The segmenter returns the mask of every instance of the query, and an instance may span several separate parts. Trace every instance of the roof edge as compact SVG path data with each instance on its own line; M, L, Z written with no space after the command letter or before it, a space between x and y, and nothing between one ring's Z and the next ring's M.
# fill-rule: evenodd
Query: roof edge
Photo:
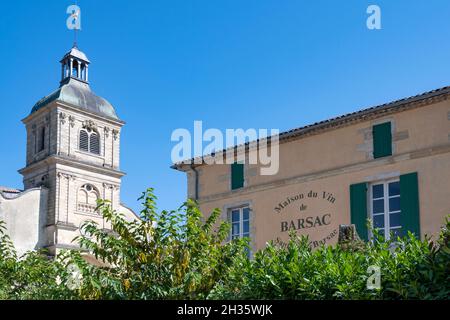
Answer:
M279 133L279 140L281 144L295 138L300 138L314 132L321 132L331 127L336 129L353 122L370 116L388 112L394 113L410 105L411 108L417 104L427 100L439 97L444 97L450 94L450 85L405 98L400 99L389 102L342 115L301 127L296 128ZM204 159L213 155L208 154L206 155L200 156L188 159L172 164L170 168L181 171L186 166L193 166L197 167L205 164ZM249 142L231 147L217 152L219 154L232 150L236 150L240 147L249 145L253 142L258 142L259 140ZM270 136L266 138L270 140ZM426 104L427 105L431 104L431 102Z
M37 187L31 188L17 192L14 192L0 191L0 196L3 200L8 201L15 200L24 196L25 195L34 191L43 190L47 190L49 189L43 186L41 186ZM10 198L4 196L4 193L10 193L14 194L14 196Z
M20 121L23 123L29 122L28 121L41 113L41 110L45 110L54 106L59 107L67 108L73 111L83 113L89 116L98 118L99 120L112 122L122 126L126 124L126 121L122 120L119 118L114 118L103 115L96 113L80 108L77 106L61 100L54 100L41 107L37 110L29 114Z

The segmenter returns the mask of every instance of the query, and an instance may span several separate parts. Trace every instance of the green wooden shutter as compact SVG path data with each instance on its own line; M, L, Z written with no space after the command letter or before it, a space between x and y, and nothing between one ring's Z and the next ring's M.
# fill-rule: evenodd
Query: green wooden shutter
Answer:
M401 217L401 223L405 236L407 231L410 231L416 235L416 237L420 238L420 224L419 201L418 178L417 172L400 175L400 195Z
M378 158L392 155L392 142L391 123L389 122L379 124L373 126L373 155L375 159Z
M238 189L243 187L244 185L244 164L235 163L231 165L231 186L232 190Z
M368 214L367 209L367 183L361 183L357 184L350 185L350 201L351 219L351 223L355 224L357 233L362 240L368 240L367 221Z

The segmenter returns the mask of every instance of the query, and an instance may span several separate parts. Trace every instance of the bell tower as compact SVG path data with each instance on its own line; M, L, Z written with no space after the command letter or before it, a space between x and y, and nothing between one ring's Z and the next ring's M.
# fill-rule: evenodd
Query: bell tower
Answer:
M61 79L59 88L36 103L27 117L23 120L27 133L26 167L18 171L23 175L25 189L41 186L48 188L48 209L41 217L45 222L46 247L53 255L61 248L73 248L77 246L72 240L79 234L79 227L86 220L94 220L101 226L108 228L102 218L96 211L96 201L101 198L111 201L112 208L134 218L132 211L122 206L120 200L121 179L124 175L119 166L120 154L120 135L124 122L118 118L114 108L107 100L94 94L89 85L88 70L90 62L84 53L75 46L61 58Z
M78 49L76 44L74 44L73 48L64 56L60 62L61 64L61 83L71 78L88 83L88 66L90 62L84 53Z

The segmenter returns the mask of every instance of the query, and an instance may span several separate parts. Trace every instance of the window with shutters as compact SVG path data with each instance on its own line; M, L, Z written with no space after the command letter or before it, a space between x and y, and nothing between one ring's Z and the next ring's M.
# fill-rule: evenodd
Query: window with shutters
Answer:
M368 231L366 222L368 217L372 220L374 228L378 230L386 239L399 236L405 236L409 231L417 238L421 237L419 193L419 180L417 171L400 175L399 180L398 178L387 181L375 182L369 184L364 182L350 185L350 205L351 223L355 225L359 236L365 240L369 239Z
M373 228L377 230L386 239L401 237L404 235L401 222L402 220L402 212L400 202L401 198L400 189L400 180L393 180L389 181L375 183L370 185L370 208L371 218L373 222Z
M90 129L83 129L80 131L79 138L79 149L82 151L89 152L98 155L100 155L100 135L96 132Z
M391 122L388 122L380 124L374 125L372 130L373 138L373 155L374 159L393 155L392 154L392 141Z

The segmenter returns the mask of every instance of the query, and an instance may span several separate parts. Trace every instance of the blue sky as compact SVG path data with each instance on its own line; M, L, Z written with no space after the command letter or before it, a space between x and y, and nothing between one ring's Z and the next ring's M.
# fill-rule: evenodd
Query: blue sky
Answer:
M285 130L450 84L450 25L449 20L450 4L448 0L419 1L339 0L330 1L272 0L187 0L97 1L77 0L82 12L82 30L78 40L79 46L91 59L90 82L93 90L110 101L121 118L128 122L122 132L121 169L127 173L122 185L122 201L134 209L140 208L136 199L149 185L156 189L160 209L174 209L184 201L186 194L185 175L171 169L171 132L178 127L192 130L194 120L202 120L204 128L275 128ZM2 2L2 17L0 21L0 58L1 66L0 89L0 185L22 188L22 180L17 171L25 165L25 130L20 121L28 114L35 102L57 88L60 75L59 59L72 47L73 33L65 28L66 7L75 1L18 1ZM380 5L382 12L382 30L367 30L366 25L366 8L371 4Z

